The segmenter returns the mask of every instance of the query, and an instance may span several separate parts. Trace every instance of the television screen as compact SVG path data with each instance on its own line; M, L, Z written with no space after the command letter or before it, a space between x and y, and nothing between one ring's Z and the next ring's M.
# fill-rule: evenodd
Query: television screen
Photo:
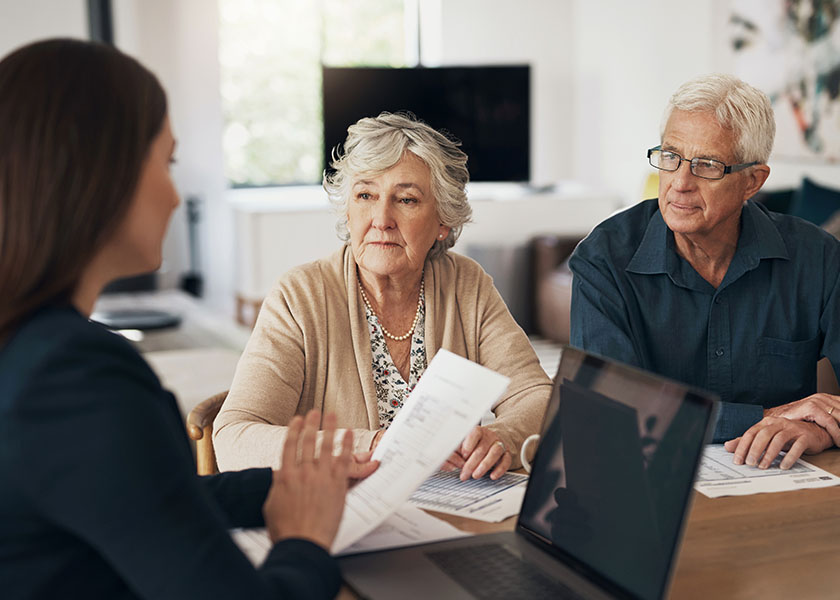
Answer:
M444 130L462 142L462 149L467 153L470 176L472 181L503 181L526 182L530 181L530 67L520 66L439 67L433 68L323 67L323 108L325 163L328 169L332 149L346 140L347 128L362 117L376 116L382 112L410 111L435 129Z

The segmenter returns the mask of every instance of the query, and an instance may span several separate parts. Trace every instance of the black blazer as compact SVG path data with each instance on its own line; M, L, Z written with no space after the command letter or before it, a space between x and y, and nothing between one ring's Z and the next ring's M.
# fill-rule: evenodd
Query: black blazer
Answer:
M256 469L198 478L184 425L172 395L164 390L148 365L124 339L89 321L71 307L44 308L27 321L0 347L0 589L4 598L328 598L336 595L341 581L336 562L319 546L304 540L286 540L275 545L262 567L256 570L230 539L228 528L263 526L262 506L271 482L270 469Z

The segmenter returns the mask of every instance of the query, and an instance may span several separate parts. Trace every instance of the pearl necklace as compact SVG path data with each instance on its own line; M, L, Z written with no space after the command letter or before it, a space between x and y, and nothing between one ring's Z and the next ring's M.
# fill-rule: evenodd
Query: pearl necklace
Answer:
M360 280L357 275L357 280L363 301L368 310L375 316L376 316L383 334L387 337L395 341L402 341L410 337L415 329L420 317L420 313L424 296L424 276L421 276L421 280L417 308L411 327L405 335L396 336L389 332L384 326L372 307L367 297Z

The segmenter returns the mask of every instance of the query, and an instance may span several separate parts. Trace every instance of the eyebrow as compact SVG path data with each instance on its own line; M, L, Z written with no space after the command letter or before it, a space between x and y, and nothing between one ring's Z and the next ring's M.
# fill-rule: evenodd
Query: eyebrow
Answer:
M726 164L726 161L720 157L707 153L700 153L702 154L691 157L691 159L696 158L712 160ZM678 154L682 156L681 151L671 144L665 143L661 143L661 149L667 151L671 151ZM683 158L689 158L684 156L683 156Z
M422 189L418 184L411 182L406 182L404 183L399 183L395 184L395 187L405 190L406 189L414 189L421 195L425 194ZM353 188L354 189L360 186L371 185L376 185L372 180L360 180L354 183Z

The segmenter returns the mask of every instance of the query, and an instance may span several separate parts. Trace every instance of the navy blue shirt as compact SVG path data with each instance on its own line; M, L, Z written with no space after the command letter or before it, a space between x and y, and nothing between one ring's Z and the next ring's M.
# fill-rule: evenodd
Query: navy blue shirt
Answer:
M172 395L162 389L152 370L125 340L90 322L70 307L45 309L24 323L0 349L0 589L4 598L332 598L337 593L341 580L336 562L320 547L306 540L285 540L275 545L262 567L256 570L232 541L227 528L263 525L262 509L271 481L270 469L255 469L198 478L182 420Z
M748 200L741 212L739 243L726 275L717 290L700 276L676 251L674 235L662 218L656 200L647 200L605 220L578 246L569 262L574 277L571 313L571 344L719 394L722 399L713 441L720 442L737 437L763 417L763 409L795 401L816 392L816 362L826 355L840 376L840 242L826 232L801 219L767 211L764 207Z

